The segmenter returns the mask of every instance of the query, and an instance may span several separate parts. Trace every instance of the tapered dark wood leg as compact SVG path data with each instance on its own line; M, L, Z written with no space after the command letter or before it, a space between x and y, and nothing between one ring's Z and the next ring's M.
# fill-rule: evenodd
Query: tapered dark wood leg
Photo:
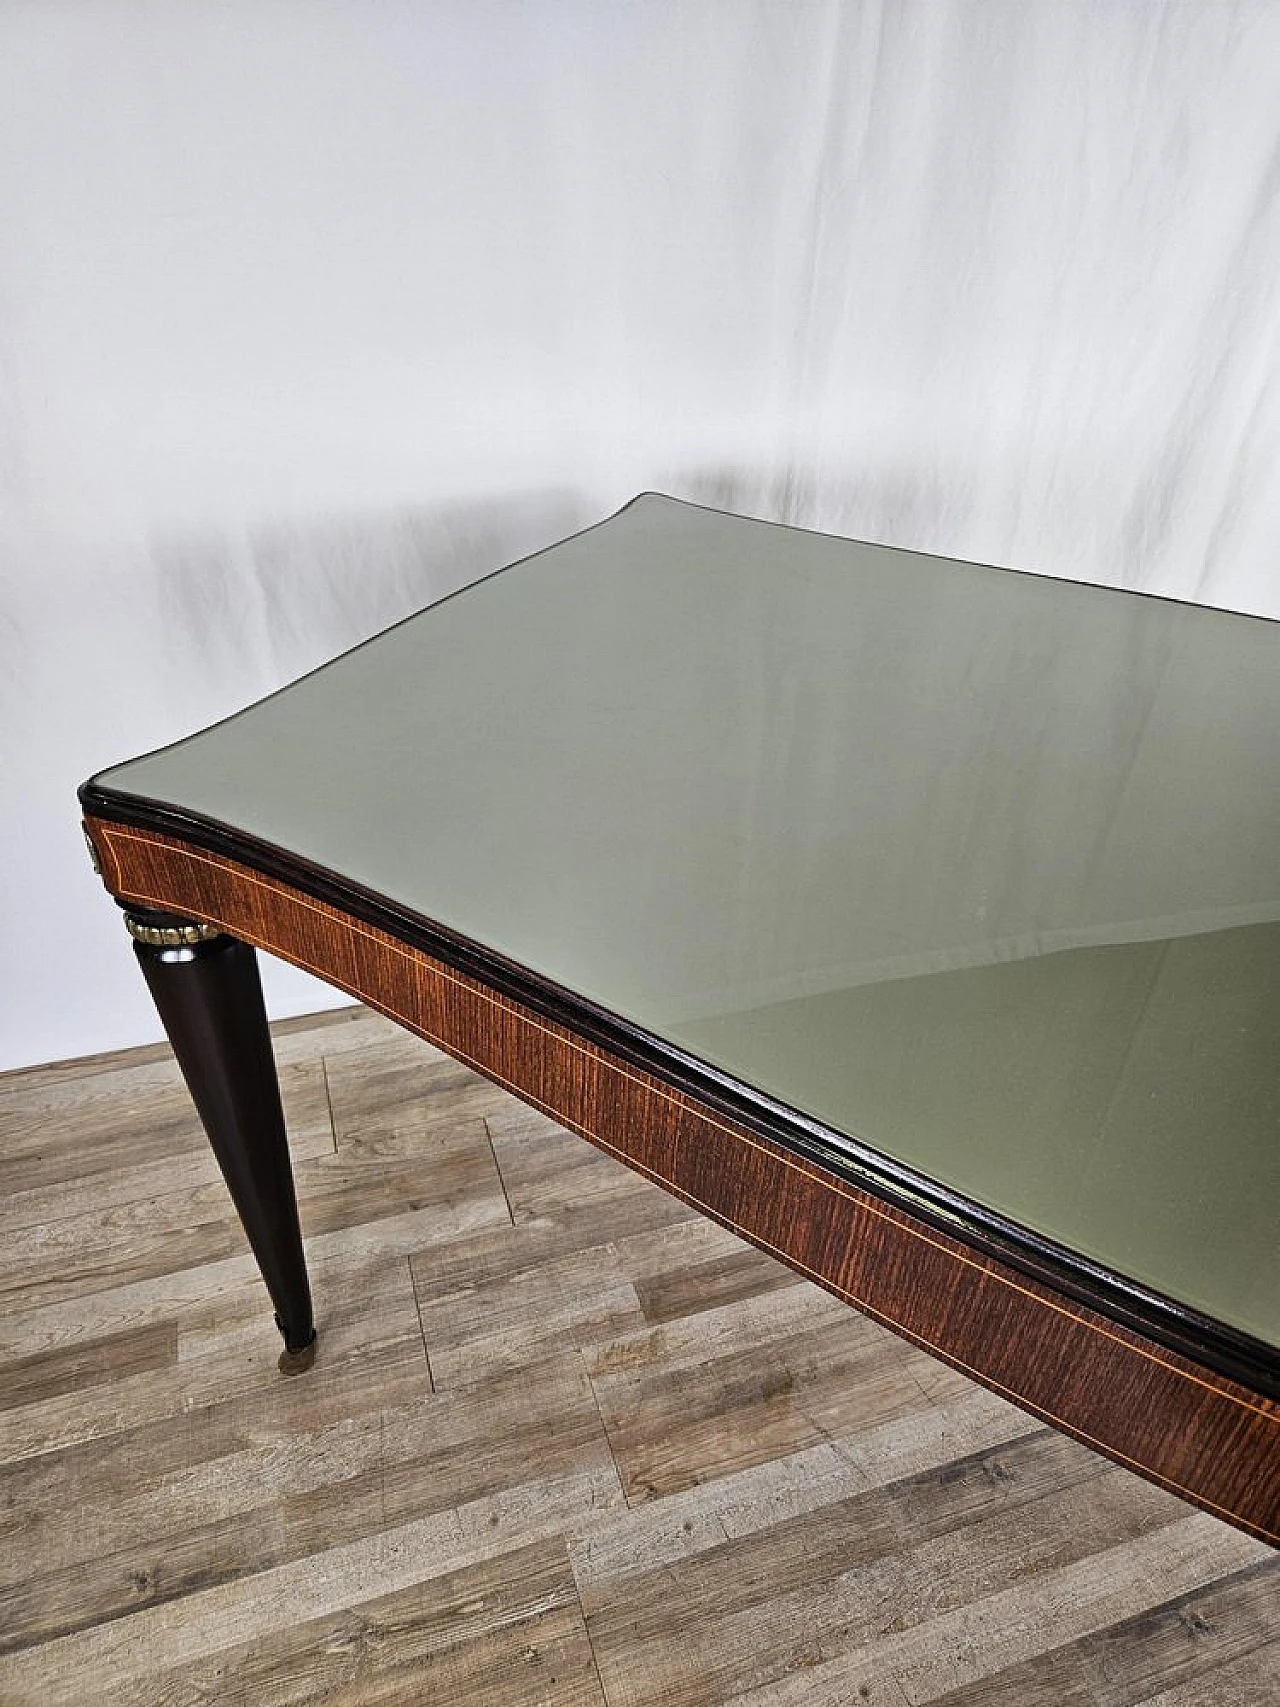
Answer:
M286 1347L279 1364L285 1373L297 1373L312 1363L316 1336L282 1108L255 952L239 940L174 916L130 907L125 917L142 970L270 1294Z

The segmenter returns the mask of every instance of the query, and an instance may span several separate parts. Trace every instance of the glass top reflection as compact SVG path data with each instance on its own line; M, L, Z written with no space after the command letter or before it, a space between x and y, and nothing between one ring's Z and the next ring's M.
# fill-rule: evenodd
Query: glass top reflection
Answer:
M100 786L182 807L270 842L447 925L1039 1233L1262 1339L1280 1343L1280 1070L1280 624L779 528L648 495L606 523L442 602L218 727L96 778Z

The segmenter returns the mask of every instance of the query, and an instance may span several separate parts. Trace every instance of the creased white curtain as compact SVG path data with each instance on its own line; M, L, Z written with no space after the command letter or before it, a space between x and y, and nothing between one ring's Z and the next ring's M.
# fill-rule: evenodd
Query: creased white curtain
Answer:
M0 851L5 879L0 1067L113 1046L155 1034L129 955L79 846L73 788L90 771L209 720L452 587L654 487L857 535L1280 615L1280 6L1192 0L1117 5L1116 0L648 0L648 4L193 0L14 0L0 11ZM268 981L277 1012L320 1005L324 992L283 970Z

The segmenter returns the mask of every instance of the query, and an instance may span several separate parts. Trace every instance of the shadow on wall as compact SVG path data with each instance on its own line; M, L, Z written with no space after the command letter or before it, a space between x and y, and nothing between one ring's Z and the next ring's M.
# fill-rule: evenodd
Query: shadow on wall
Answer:
M367 513L271 521L157 537L151 552L155 630L165 635L163 698L185 727L191 730L281 685L464 585L598 521L635 492L604 501L582 489L564 486ZM658 489L710 506L776 521L927 551L954 552L966 496L943 478L913 471L896 477L880 472L849 483L808 469L710 465L659 476ZM647 484L638 470L635 491Z
M768 468L709 466L670 476L663 488L675 496L762 519L920 551L950 555L965 554L964 531L971 519L971 489L956 478L913 469L894 476L881 470L849 483L802 467Z
M379 513L249 525L237 533L223 530L158 538L153 544L154 590L161 631L174 639L169 658L179 678L174 683L188 702L200 687L228 705L247 692L263 692L311 668L445 595L598 519L585 495L565 489L551 489Z

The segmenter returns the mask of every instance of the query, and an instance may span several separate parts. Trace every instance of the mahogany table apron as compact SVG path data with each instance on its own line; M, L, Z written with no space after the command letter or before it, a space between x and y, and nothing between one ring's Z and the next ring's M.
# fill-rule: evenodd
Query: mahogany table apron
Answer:
M1157 665L1161 708L1170 700L1170 661L1189 646L1225 648L1249 679L1250 647L1275 648L1274 624L1225 631L1212 612L841 542L646 497L601 525L420 614L214 731L101 775L81 789L85 830L106 888L123 908L138 957L268 1287L285 1344L281 1367L305 1370L315 1353L314 1323L286 1138L253 949L263 948L338 986L512 1092L846 1301L1068 1434L1271 1543L1280 1542L1280 1371L1273 1339L1254 1331L1259 1297L1248 1263L1238 1286L1228 1264L1221 1313L1149 1282L1151 1258L1136 1235L1130 1270L877 1144L827 1116L830 1095L818 1042L838 1003L839 1038L876 1035L877 1016L926 990L928 1019L911 1021L910 1046L920 1046L920 1024L942 1057L952 1048L951 993L958 991L966 1048L988 1052L985 1088L1012 1026L1020 1047L1035 993L1048 977L1054 1024L1077 1010L1073 979L1084 978L1092 1007L1114 984L1114 969L1147 949L1128 923L1122 932L1088 919L1074 900L1073 935L1011 955L1003 937L958 954L947 931L931 923L928 953L893 962L888 975L850 974L846 953L837 990L825 964L807 981L777 957L765 967L749 943L750 980L741 969L716 975L732 984L732 1000L705 991L711 965L724 968L723 932L684 948L699 902L717 920L726 903L714 884L659 869L638 903L645 943L619 939L617 962L589 957L608 910L594 906L596 888L608 899L610 851L579 847L592 836L589 816L572 825L580 890L561 897L538 839L547 830L542 795L520 794L529 759L521 747L529 702L496 694L435 738L460 757L435 771L415 732L422 791L434 790L451 823L433 832L437 867L454 859L463 878L442 881L437 908L364 851L386 834L386 824L352 828L331 818L343 810L360 818L360 802L332 805L334 772L359 788L369 766L344 717L318 729L316 696L342 692L343 670L374 677L394 700L394 723L365 732L380 754L407 717L404 682L432 681L437 658L498 646L489 667L518 675L521 667L569 676L561 726L554 705L531 738L545 746L548 729L577 728L585 697L600 726L583 739L621 741L609 716L622 708L643 724L665 714L649 708L694 695L710 728L708 753L740 722L754 695L773 695L763 725L785 733L785 764L763 761L772 788L794 795L801 760L785 673L802 663L821 689L829 639L842 621L886 625L863 658L897 646L893 679L913 667L911 630L892 601L999 600L1015 630L1056 610L1043 599L1063 597L1058 650L1069 647L1075 621L1141 626L1140 649L1165 635ZM1246 896L1245 905L1193 913L1172 867L1158 872L1161 966L1175 947L1229 969L1231 984L1207 992L1222 1004L1251 1002L1245 1017L1270 1013L1274 969L1249 970L1272 939L1258 936L1275 915ZM730 878L750 890L743 913L768 935L791 918L785 952L803 935L813 969L812 918L795 925L793 904L829 909L812 895L815 831L776 860L749 823L728 851ZM680 828L734 754L703 771L696 753L673 758L663 777L676 798L662 858L680 859L681 838L712 837L719 858L730 838L727 810L707 829ZM311 805L304 788L282 780L284 823L244 784L245 754L269 744L276 770L290 741L313 744L320 773ZM573 638L542 664L524 658L546 634L527 632L544 602L592 606L595 640L615 635L616 651L589 668ZM510 809L518 822L511 859L525 857L540 884L532 894L507 896L512 867L471 842L478 863L494 866L475 879L464 858L468 841L491 810ZM574 752L550 758L543 784L566 814L593 782L576 736ZM1141 792L1145 764L1169 762L1160 719L1186 713L1175 693L1172 711L1145 708L1141 750L1159 759L1122 754L1129 790ZM628 956L642 963L657 919L675 921L653 964L698 960L672 976L672 987L630 979ZM880 836L902 815L897 797L886 807L882 777L862 761L856 784L873 804L856 819ZM826 731L842 714L856 719L861 738L875 721L871 700L819 692L816 715ZM521 936L533 914L579 953L575 906L587 915L580 968ZM884 761L894 776L919 768L931 726L907 729ZM1043 673L1009 664L1037 721L1027 740L1045 742ZM660 645L626 599L654 599L683 629ZM839 897L862 846L827 827L821 858L840 867ZM1039 782L1017 809L1020 836L1034 816L1057 810ZM705 561L730 565L731 579L701 595L694 584ZM1160 1012L1150 981L1143 987L1141 1036L1148 1038ZM799 1044L777 1065L769 1047L794 1022ZM504 799L474 770L498 752ZM1081 765L1078 745L1065 772L1094 788L1101 771ZM988 638L970 651L1009 688ZM964 718L941 683L938 728ZM411 782L406 749L385 759L403 789ZM636 765L642 771L655 740L652 726L639 728ZM993 689L973 714L989 746ZM799 639L791 608L808 601L810 626ZM957 1076L957 1121L975 1120ZM990 894L1005 868L986 854ZM1221 804L1221 775L1210 776L1206 795ZM187 771L198 780L189 793L171 778ZM1235 826L1238 838L1257 840L1253 821ZM635 680L617 684L638 648ZM993 1027L980 1018L996 989ZM771 664L775 685L751 687ZM937 829L940 845L954 841L954 825ZM1093 1076L1100 1043L1093 1034L1088 1059ZM1049 1078L1058 1070L1051 1051L1040 1064ZM979 608L984 638L995 608ZM639 817L619 832L643 838ZM1114 840L1126 829L1108 807ZM353 847L352 858L333 858L333 847Z

